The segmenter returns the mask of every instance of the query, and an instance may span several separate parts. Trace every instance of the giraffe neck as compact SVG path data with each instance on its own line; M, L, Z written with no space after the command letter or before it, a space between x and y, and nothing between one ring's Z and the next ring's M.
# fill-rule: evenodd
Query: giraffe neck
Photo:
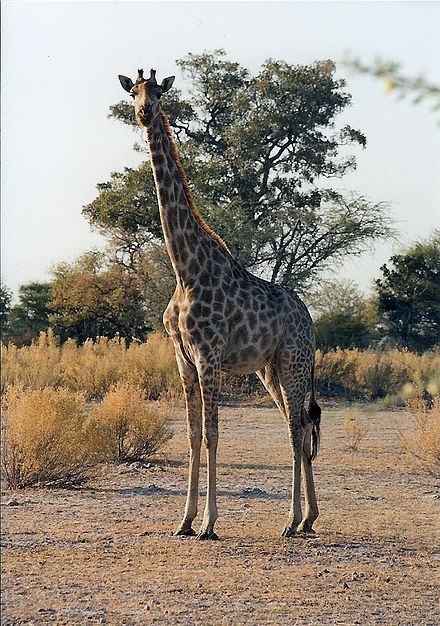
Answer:
M194 205L185 174L181 165L177 151L172 139L169 124L165 114L161 111L147 129L148 143L159 203L160 216L166 247L178 281L185 283L192 282L197 274L203 269L200 259L205 258L209 247L221 248L224 254L229 254L225 244L216 233L210 229L198 213Z

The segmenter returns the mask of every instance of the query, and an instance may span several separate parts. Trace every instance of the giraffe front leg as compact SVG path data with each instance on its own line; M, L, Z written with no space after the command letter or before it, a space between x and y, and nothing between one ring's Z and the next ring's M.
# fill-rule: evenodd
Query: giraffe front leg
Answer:
M207 457L207 494L203 522L197 538L201 540L217 540L218 536L214 531L214 525L218 516L216 500L216 460L218 440L218 400L220 369L219 363L201 363L198 369L202 399L203 431L203 439L205 444Z
M196 534L192 527L192 523L197 514L198 493L202 423L202 417L200 389L196 367L190 364L176 351L177 362L182 380L186 403L188 439L190 448L188 488L185 510L183 519L178 529L174 534L178 536L193 536Z

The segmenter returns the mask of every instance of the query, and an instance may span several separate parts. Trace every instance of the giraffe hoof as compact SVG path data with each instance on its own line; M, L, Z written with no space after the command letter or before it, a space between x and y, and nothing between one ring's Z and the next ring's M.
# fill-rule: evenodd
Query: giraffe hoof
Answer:
M313 529L311 525L307 524L304 524L299 526L297 530L297 534L299 534L309 536L315 536L317 532Z
M215 541L219 540L219 539L218 535L214 532L210 533L206 531L202 532L200 532L197 536L198 541L199 540L208 540Z
M292 537L296 535L296 528L289 527L285 527L282 533L282 537L287 538L288 538Z
M188 527L190 528L180 528L172 534L174 535L172 536L195 536L196 534L192 527Z

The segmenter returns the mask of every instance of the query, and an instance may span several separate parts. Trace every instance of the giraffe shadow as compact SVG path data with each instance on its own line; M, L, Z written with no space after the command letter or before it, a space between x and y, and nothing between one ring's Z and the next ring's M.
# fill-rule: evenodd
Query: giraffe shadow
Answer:
M140 497L156 496L160 497L167 496L173 497L178 496L187 496L186 489L160 487L156 485L150 485L147 487L105 487L92 489L94 492L107 493L112 493L124 496L142 496ZM280 500L285 499L286 495L277 493L270 493L258 488L245 488L238 490L218 490L217 495L232 498L236 498L242 500ZM200 497L206 497L206 490L200 490Z
M232 469L251 470L274 471L292 471L292 465L267 464L263 464L229 463L218 463L217 466L219 468Z

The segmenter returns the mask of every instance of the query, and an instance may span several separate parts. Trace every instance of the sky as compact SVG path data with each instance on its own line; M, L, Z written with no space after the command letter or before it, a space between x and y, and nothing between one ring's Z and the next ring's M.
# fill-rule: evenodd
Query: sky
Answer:
M188 54L224 48L229 56L257 74L263 61L270 57L298 65L329 58L337 63L337 77L345 77L353 105L339 117L339 123L361 129L367 137L367 149L354 149L358 164L357 170L340 180L339 188L360 192L374 202L387 201L399 232L399 241L378 244L369 252L338 267L334 275L355 280L364 291L368 291L382 264L417 238L425 238L440 225L440 121L427 104L416 105L386 93L383 83L372 77L356 74L342 63L349 54L369 64L376 56L398 61L407 76L423 75L428 81L440 84L439 2L59 2L2 1L2 281L16 294L19 285L32 281L49 279L51 266L62 261L72 262L77 256L94 247L104 247L105 239L93 232L80 210L97 196L96 184L108 180L111 172L138 165L145 156L132 150L135 136L127 126L107 118L109 106L125 98L116 75L134 76L138 67L156 67L159 79L176 74L176 86L185 91L188 85L174 61Z

